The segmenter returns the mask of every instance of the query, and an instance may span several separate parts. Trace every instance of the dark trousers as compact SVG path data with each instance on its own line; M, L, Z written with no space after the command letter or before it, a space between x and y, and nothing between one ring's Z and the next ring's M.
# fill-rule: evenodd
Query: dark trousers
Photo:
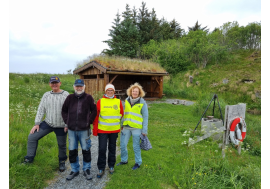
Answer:
M106 160L107 142L108 144L108 166L110 167L114 167L116 160L116 141L118 137L118 133L109 133L111 134L104 133L100 133L98 134L99 146L99 152L97 165L99 170L104 170L106 165Z
M53 132L56 134L57 142L58 143L59 155L58 154L59 161L64 161L67 159L66 150L66 143L67 133L64 132L64 128L53 128L48 125L44 120L40 125L39 128L39 132L37 132L37 129L33 134L29 134L28 138L27 147L27 156L25 156L26 159L33 160L36 154L37 146L38 148L38 141L45 136L50 133Z

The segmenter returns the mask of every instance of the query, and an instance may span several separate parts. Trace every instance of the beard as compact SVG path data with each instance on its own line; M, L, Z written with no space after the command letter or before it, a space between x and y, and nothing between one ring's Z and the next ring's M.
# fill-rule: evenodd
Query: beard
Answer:
M79 95L83 93L84 91L85 90L79 91L75 90L75 93Z

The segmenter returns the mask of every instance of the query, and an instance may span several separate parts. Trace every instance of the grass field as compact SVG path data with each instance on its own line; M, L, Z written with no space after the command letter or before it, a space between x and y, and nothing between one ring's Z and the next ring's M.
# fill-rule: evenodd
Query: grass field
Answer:
M260 100L254 97L256 91L260 89L261 82L256 70L260 68L260 64L253 59L246 59L251 55L245 52L236 56L236 62L224 66L224 69L217 73L219 68L215 65L208 67L204 70L195 70L180 74L170 82L166 80L164 86L164 92L167 96L195 100L196 104L192 106L176 106L169 104L151 104L149 108L149 138L154 149L142 152L143 163L140 169L132 172L131 167L135 164L131 138L128 146L129 152L129 163L120 167L115 167L115 172L105 188L245 188L261 188L261 116L246 113L247 136L242 146L242 153L239 157L236 149L230 145L226 148L226 158L221 158L221 150L218 146L219 141L205 140L190 147L187 146L189 136L195 136L191 132L197 124L204 110L210 101L214 93L218 94L223 114L225 106L242 102L247 103L248 108L260 110ZM43 94L51 89L48 84L50 74L21 74L9 73L9 188L43 188L47 185L47 181L55 177L58 170L58 149L55 135L51 134L40 140L36 158L32 165L21 164L26 153L27 138L33 125L38 105ZM61 88L72 93L75 76L71 75L58 75L62 82ZM245 73L250 76L246 79L257 80L252 84L241 82L237 83ZM222 79L227 78L228 74L233 74L228 85L222 84ZM188 77L191 73L195 75L193 84L188 84ZM241 75L233 71L232 64L241 70ZM251 75L244 67L249 67ZM209 88L214 82L217 86ZM245 64L244 60L251 61ZM215 115L219 117L218 110ZM121 161L119 156L117 162ZM196 85L197 80L200 84Z

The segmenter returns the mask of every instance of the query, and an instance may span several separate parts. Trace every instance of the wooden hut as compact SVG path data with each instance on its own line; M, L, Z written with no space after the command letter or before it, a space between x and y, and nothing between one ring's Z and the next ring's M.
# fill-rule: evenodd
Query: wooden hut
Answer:
M84 80L86 87L85 92L89 94L93 94L98 91L104 92L105 87L108 83L112 83L115 87L117 96L122 99L126 97L126 91L132 83L138 82L143 88L146 93L145 99L150 100L154 100L160 98L162 98L163 94L163 76L169 75L166 71L162 72L148 72L137 70L136 71L128 69L116 69L109 66L105 67L96 61L91 61L85 65L73 71L73 74L77 74L81 77L79 78Z

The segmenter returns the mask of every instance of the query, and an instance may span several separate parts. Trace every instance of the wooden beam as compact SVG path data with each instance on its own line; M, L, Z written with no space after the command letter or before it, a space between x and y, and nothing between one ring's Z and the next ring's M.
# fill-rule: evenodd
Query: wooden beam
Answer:
M105 91L105 87L109 82L109 74L104 74L104 89Z
M101 75L97 74L96 85L96 93L99 89L99 82L100 76Z
M112 83L116 78L118 75L115 75L109 83L111 83L112 85Z
M160 83L160 88L158 97L161 98L162 98L163 94L163 76L161 76L159 77Z
M119 74L124 75L139 75L154 76L166 76L170 74L163 73L165 74L161 74L147 73L141 73L127 72L122 72L108 71L108 69L106 73L111 74L117 74L121 75Z
M160 84L155 76L155 79L157 82L159 86Z

